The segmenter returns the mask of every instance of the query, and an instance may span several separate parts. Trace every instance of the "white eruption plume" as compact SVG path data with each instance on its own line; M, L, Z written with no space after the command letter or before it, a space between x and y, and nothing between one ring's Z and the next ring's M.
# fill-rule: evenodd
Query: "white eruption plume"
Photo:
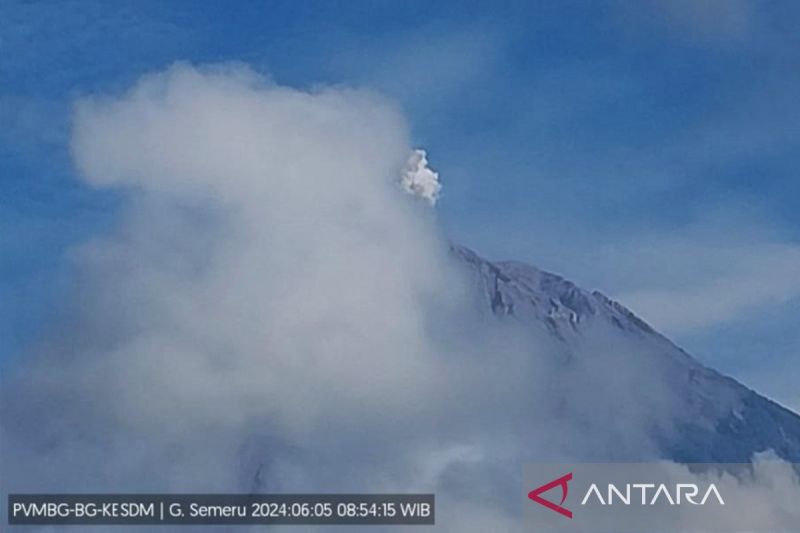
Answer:
M425 150L419 149L415 149L409 157L401 180L401 184L406 192L423 198L433 206L437 203L442 186L439 180L438 173L428 166L427 154Z

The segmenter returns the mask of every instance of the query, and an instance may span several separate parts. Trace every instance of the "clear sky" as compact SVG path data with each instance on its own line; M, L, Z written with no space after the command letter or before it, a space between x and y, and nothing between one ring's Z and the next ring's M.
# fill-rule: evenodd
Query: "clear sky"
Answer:
M491 258L526 260L617 298L706 363L730 373L764 393L798 408L800 371L800 181L797 176L800 160L800 4L794 2L698 1L556 2L208 2L92 2L0 2L0 359L7 360L50 325L54 306L69 274L69 247L110 229L121 201L114 193L93 191L75 179L68 148L72 101L86 94L123 91L142 75L182 60L198 64L241 61L281 84L305 88L328 84L371 87L398 101L410 123L415 144L427 150L431 166L439 171L445 189L436 210L450 237Z

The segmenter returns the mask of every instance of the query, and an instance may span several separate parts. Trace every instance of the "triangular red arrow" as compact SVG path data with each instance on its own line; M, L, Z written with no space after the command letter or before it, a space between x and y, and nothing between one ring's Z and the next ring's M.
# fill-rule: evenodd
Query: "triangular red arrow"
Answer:
M572 472L563 476L537 488L528 493L528 497L535 502L548 508L571 519L574 515L570 510L562 506L568 495L568 482L572 480L573 476ZM541 494L550 490L560 485L562 492L562 497L559 504L554 503L541 497Z

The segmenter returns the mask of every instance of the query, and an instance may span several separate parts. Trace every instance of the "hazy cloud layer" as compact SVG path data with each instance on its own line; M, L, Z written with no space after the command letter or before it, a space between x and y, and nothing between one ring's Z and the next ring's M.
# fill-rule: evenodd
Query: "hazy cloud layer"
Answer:
M121 191L128 201L117 228L73 252L77 276L71 298L62 306L63 321L7 379L1 390L3 491L295 491L436 491L442 530L512 530L519 521L520 464L535 460L651 456L655 449L646 436L655 420L669 420L674 404L651 359L589 330L583 364L563 365L543 339L483 313L470 278L452 262L430 206L404 191L401 181L411 151L406 122L391 103L365 90L331 89L303 92L271 84L243 66L231 65L199 69L181 64L143 79L124 95L84 99L77 104L71 149L87 184Z
M758 3L747 0L707 0L698 2L690 0L648 0L634 4L619 2L616 7L632 25L644 25L647 30L662 30L674 37L697 43L721 45L742 40L753 28L758 18Z
M453 267L429 206L403 191L401 178L411 152L404 121L389 102L369 92L333 89L307 93L272 85L242 66L201 69L178 65L164 73L145 78L122 97L83 99L76 108L72 150L86 183L123 190L129 202L117 229L73 252L78 277L61 326L15 369L3 389L3 487L15 490L210 490L433 490L460 502L461 478L494 469L498 459L512 475L499 485L513 484L515 467L499 458L520 455L520 445L539 447L532 439L494 440L501 431L519 433L519 420L540 408L529 388L536 372L527 339L512 331L495 332L480 313L466 277ZM474 513L503 515L496 498L473 507Z

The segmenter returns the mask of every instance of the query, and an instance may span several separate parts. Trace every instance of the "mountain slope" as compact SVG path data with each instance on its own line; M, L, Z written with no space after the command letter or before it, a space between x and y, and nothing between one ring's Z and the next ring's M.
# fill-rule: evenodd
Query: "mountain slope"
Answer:
M643 360L662 376L677 406L669 420L670 431L654 430L652 437L658 442L661 458L684 462L749 462L755 453L771 450L780 457L791 462L800 462L800 416L765 398L732 379L704 366L623 306L598 292L589 292L558 276L517 261L489 262L465 247L452 246L453 253L469 270L491 313L502 319L515 320L552 341L567 364L582 364L572 359L584 357L582 347L595 342L597 331L602 331L603 346L631 346Z

